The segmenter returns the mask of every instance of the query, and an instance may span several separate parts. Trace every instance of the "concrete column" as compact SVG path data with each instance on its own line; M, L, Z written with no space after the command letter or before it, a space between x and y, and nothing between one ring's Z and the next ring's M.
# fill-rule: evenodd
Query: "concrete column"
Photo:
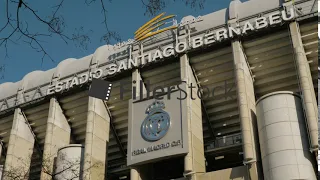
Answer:
M140 88L140 81L142 80L141 75L138 69L135 69L132 73L132 81L136 81L136 86L135 84L136 91L135 95L137 96L135 97L139 97L140 95L141 87L145 93L146 91L146 89L144 84L142 84L142 87L141 86ZM130 179L133 180L141 180L141 177L139 172L137 168L131 168L130 171Z
M137 169L133 168L131 168L130 171L130 179L133 180L141 180L141 178L139 173Z
M47 121L44 149L42 167L45 168L46 172L53 173L54 158L57 157L57 153L59 148L63 147L69 144L70 140L70 132L71 130L66 118L64 115L62 110L58 102L55 98L51 98L50 100L49 113ZM47 180L52 179L52 176L48 175L48 173L44 173L42 170L41 175L41 179L45 179Z
M303 105L307 121L306 123L309 134L310 150L314 152L318 150L319 145L318 144L318 118L317 120L318 115L318 111L315 93L311 74L310 69L304 49L299 28L297 22L291 22L290 25L290 30L295 56L297 71L299 79L300 89L302 93L302 97Z
M197 97L197 93L198 89L196 80L193 74L192 69L189 64L188 56L185 54L180 57L181 79L187 82L186 86L191 86L191 82L194 87L192 91L193 97L193 101L191 98L191 88L188 88L187 91L188 95L186 100L189 111L187 112L188 128L189 153L185 156L184 163L184 174L191 179L196 179L196 174L205 172L205 158L204 153L203 136L202 121L201 100Z
M12 176L24 177L28 177L30 164L31 162L31 157L33 152L34 142L35 142L34 137L31 131L26 122L27 121L22 114L21 109L15 109L12 127L10 134L5 165L5 171L3 179L8 180L12 179Z
M106 154L106 150L109 140L110 118L107 111L105 106L102 100L90 97L89 96L87 119L86 135L85 142L84 175L84 179L88 180L105 179Z
M257 100L257 112L259 129L259 133L261 152L263 159L263 169L265 180L281 180L304 179L313 180L317 179L315 175L313 164L314 158L309 150L307 134L305 127L305 118L302 111L303 111L300 97L292 92L286 91L282 91L278 92L274 92L266 95Z
M253 80L247 63L245 57L244 53L241 47L241 43L237 40L232 42L233 57L234 63L234 69L237 88L237 95L239 110L240 121L242 134L242 138L244 157L244 163L249 169L250 179L254 180L257 179L260 173L257 167L257 161L260 160L260 155L257 155L258 151L257 131L256 122L256 113L255 100Z

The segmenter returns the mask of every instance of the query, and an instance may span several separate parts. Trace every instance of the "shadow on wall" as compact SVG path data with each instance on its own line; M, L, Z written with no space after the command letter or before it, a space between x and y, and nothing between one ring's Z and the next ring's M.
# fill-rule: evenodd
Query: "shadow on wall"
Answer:
M255 144L257 167L258 177L261 178L263 177L262 171L263 173L262 165L260 143L259 134L257 118L256 112L255 112L251 110L251 116L253 128L253 131L255 139Z
M315 170L316 168L317 170L317 163L316 159L312 157L312 155L309 150L310 144L308 140L308 133L307 127L305 114L303 112L302 108L302 104L301 100L295 99L295 105L298 118L298 123L300 136L300 140L302 144L303 152L303 156L311 162ZM318 116L319 118L319 115ZM319 121L318 122L319 124Z
M230 168L217 171L209 172L204 174L200 176L200 180L204 180L211 179L211 180L216 179L220 179L241 180L248 180L249 176L248 178L247 168L244 166L240 166L238 167Z
M247 171L247 168L244 166L242 166L240 167L233 168L231 169L230 178L228 179L233 180L245 180L249 179Z

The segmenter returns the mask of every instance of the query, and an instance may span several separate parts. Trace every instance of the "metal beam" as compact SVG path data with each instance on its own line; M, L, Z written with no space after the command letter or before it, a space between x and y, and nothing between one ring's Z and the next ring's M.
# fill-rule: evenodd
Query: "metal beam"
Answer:
M105 107L107 111L110 118L110 127L112 131L114 138L115 136L116 141L121 153L122 153L123 157L127 157L127 155L122 144L120 139L116 131L116 129L113 123L112 115L108 107L108 106L105 101L102 100Z

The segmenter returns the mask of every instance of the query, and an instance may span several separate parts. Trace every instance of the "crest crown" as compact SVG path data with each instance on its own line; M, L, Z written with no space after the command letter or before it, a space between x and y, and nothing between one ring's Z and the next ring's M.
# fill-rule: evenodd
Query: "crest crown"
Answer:
M165 107L165 106L164 102L160 101L154 101L153 103L148 106L145 113L148 114L149 114L155 111L160 109L164 109Z

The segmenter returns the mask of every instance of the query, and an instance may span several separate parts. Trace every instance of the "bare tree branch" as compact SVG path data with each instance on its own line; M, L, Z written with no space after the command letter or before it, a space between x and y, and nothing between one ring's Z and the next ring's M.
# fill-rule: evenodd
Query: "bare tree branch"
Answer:
M146 9L145 14L145 15L154 16L160 12L161 11L169 5L167 4L173 1L167 0L141 0L142 3ZM179 0L182 1L187 6L188 6L193 9L196 8L203 9L203 7L205 0ZM174 3L177 0L173 0Z
M65 0L61 0L58 5L54 6L55 10L51 17L48 21L43 18L31 7L23 0L16 1L10 0L6 0L6 16L7 20L4 26L0 29L0 33L4 31L9 25L13 30L5 37L0 37L0 47L3 47L5 51L5 58L8 58L8 42L15 42L10 39L16 34L18 35L17 41L21 41L28 44L33 49L37 51L42 53L42 57L41 59L43 63L45 57L47 57L53 62L54 62L53 58L49 54L41 42L40 37L52 37L52 33L58 35L66 44L69 41L73 41L75 42L80 41L80 46L86 46L89 36L85 34L81 34L78 32L69 37L64 32L64 21L63 17L57 17L56 15L59 10L62 6ZM20 15L20 11L22 7L32 13L40 23L45 24L48 28L48 33L37 33L39 32L33 33L29 32L28 27L28 21L21 21ZM10 11L9 6L10 2L16 4L16 19L11 19L9 12ZM23 27L23 23L25 23L27 27ZM11 24L15 21L15 25ZM24 40L20 39L24 38Z
M98 168L103 165L100 163L95 163L87 168L82 170L82 168L85 162L81 161L81 159L75 158L70 159L66 157L66 154L61 154L60 157L64 164L60 164L59 169L54 167L58 165L54 161L56 155L48 155L43 157L41 165L41 170L39 173L43 172L47 176L40 179L55 179L59 177L68 180L78 179L87 172L94 168ZM5 179L16 180L24 180L32 178L38 178L39 174L32 175L30 167L31 167L30 162L33 163L31 154L29 157L24 159L20 158L17 159L19 165L6 167L3 170L3 176Z
M17 16L16 14L17 20L17 24L16 26L20 33L29 39L29 41L27 42L26 40L26 44L27 43L29 43L32 48L32 43L36 43L40 49L40 50L35 49L37 48L33 48L39 52L42 52L43 54L42 58L42 62L43 64L44 57L47 56L54 62L54 60L52 58L47 52L42 45L38 40L39 39L36 39L37 34L29 34L27 28L24 32L21 28L20 30L19 12L21 5L20 5L21 3L27 7L25 3L21 0L19 2L19 4L17 10ZM1 47L1 43L0 45Z
M104 4L103 0L100 0L101 5L102 9L103 17L104 18L103 23L105 26L107 33L102 36L101 40L103 40L108 44L110 44L110 40L113 39L114 39L119 42L121 41L121 38L119 34L115 31L110 31L108 27L107 20L107 11ZM111 0L110 1L111 3Z
M57 7L56 8L55 12L54 12L52 17L55 17L56 14L62 6L65 0L61 0L59 4L53 7Z
M65 31L66 27L66 22L63 14L59 16L59 12L63 7L66 2L65 0L60 0L52 6L52 12L48 15L43 15L33 6L25 0L4 0L5 6L6 20L0 28L0 50L3 49L5 53L4 60L10 57L8 49L12 43L12 45L17 45L21 42L27 44L32 49L42 54L41 63L47 58L54 62L55 62L48 52L44 43L46 40L50 40L50 38L59 37L64 43L69 44L69 42L73 42L76 47L86 49L88 48L88 45L91 41L90 34L94 31L90 30L86 32L83 27L78 27L70 33L70 31ZM100 41L109 44L120 42L121 38L120 34L116 31L110 29L108 25L108 14L107 3L112 3L112 0L84 0L84 4L87 6L94 4L98 5L101 9L102 23L106 32L101 35ZM140 0L145 9L145 14L153 16L163 10L172 0ZM29 13L37 20L31 24L37 23L47 28L47 31L31 29L28 24L31 23L31 19L25 19L24 13ZM192 8L203 8L203 4L205 0L179 0ZM4 72L4 68L0 69L0 77ZM0 67L4 62L0 62ZM173 0L174 3L177 0Z
M62 20L58 17L53 16L51 20L50 21L46 21L39 16L36 12L35 10L34 10L25 3L24 4L23 0L18 0L29 10L30 10L39 21L47 25L48 26L50 31L57 34L58 35L67 43L68 42L64 39L70 39L70 38L62 33L64 31L61 28L61 27L64 23L63 20ZM60 5L59 7L61 7ZM19 7L18 8L19 10Z
M0 29L0 33L10 24L9 11L9 4L8 0L6 0L6 13L7 21L4 26Z

